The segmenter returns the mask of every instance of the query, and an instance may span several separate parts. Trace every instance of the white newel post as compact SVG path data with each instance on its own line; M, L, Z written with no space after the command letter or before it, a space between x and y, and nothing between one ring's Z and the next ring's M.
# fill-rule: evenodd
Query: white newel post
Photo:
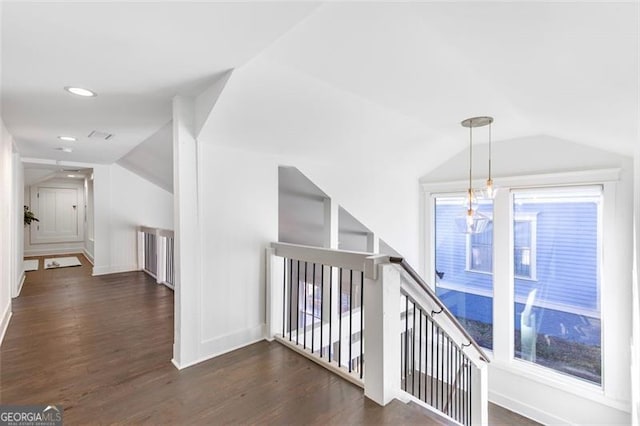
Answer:
M138 270L143 270L144 268L145 261L144 256L144 234L142 231L138 230L137 235L137 250Z
M160 230L156 230L156 253L157 257L156 268L156 282L159 284L166 282L166 238L161 235Z
M365 396L383 406L387 404L397 396L401 386L400 365L400 288L401 279L399 272L393 265L376 263L381 259L385 260L386 256L371 256L365 264L364 309L364 352L366 356L364 372Z
M472 365L471 378L472 387L471 410L471 424L475 426L478 425L488 425L488 370L487 365L483 363L480 368Z
M283 300L283 281L285 272L284 259L275 255L275 249L270 247L265 250L266 264L266 296L267 300L266 307L266 336L267 340L272 341L275 335L282 332L282 317L284 309Z

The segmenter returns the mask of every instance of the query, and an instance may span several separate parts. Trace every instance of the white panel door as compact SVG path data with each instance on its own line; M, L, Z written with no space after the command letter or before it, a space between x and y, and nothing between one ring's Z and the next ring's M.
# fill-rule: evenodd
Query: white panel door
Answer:
M32 224L32 243L66 242L77 241L81 241L83 237L79 223L79 213L80 207L78 189L74 188L44 187L38 187L36 195L36 214L40 222L35 222L36 228L34 233Z

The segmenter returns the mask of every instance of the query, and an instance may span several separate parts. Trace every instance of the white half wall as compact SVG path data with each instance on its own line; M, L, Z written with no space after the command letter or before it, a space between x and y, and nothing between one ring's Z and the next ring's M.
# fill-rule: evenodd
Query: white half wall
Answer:
M94 248L94 265L93 274L97 275L138 270L137 257L137 237L136 228L141 225L168 229L173 229L173 197L170 193L117 164L111 165L94 165L94 233L95 237Z

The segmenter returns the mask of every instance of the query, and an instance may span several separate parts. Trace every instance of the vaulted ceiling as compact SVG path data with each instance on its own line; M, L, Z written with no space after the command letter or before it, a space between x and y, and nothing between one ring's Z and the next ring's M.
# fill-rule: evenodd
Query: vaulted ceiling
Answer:
M312 155L323 149L346 147L353 131L364 132L383 149L385 140L402 149L406 162L423 154L453 155L465 145L458 122L469 116L490 114L495 117L494 135L497 140L545 134L631 156L638 141L639 32L637 3L450 2L438 3L176 3L42 3L4 2L2 21L2 95L4 120L24 156L101 163L113 163L146 139L150 141L171 118L171 98L176 94L196 94L229 69L236 68L237 107L246 108L247 123L225 123L244 135L246 149L262 149L259 126L303 132L315 123L323 123L322 139L308 135L315 145L273 145L272 151L298 149L297 155ZM77 99L61 89L72 84L96 90L97 98ZM53 150L62 145L57 135L77 136L72 154ZM108 142L85 138L93 129L115 134ZM357 128L345 127L354 110L367 110ZM282 111L281 120L266 120L263 111ZM298 113L298 121L284 115ZM230 118L221 111L220 120ZM367 147L353 146L354 152Z

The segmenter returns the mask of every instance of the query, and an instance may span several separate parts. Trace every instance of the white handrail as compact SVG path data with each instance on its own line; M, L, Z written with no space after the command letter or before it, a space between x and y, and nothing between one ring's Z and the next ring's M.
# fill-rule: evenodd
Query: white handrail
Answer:
M310 262L358 271L364 271L365 261L372 255L369 253L339 250L308 246L276 242L272 242L271 246L275 251L275 255L280 257L291 258L298 260Z

